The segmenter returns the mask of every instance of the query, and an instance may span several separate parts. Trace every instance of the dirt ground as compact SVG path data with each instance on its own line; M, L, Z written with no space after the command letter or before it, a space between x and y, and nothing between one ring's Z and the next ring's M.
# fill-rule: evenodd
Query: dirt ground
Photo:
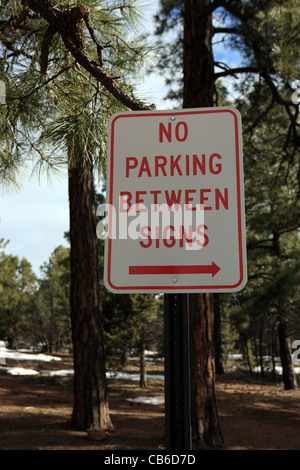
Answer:
M0 450L164 450L165 441L164 432L164 405L139 404L130 402L126 399L144 396L164 396L164 385L162 380L149 379L147 388L140 389L138 382L132 381L109 379L109 405L115 432L98 441L100 436L89 435L85 432L77 432L71 429L69 422L72 410L72 377L26 376L12 376L2 371L0 375ZM250 377L244 372L227 372L223 375L217 377L216 392L221 429L227 450L300 450L300 389L293 391L285 391L281 382L275 383L266 378ZM71 358L65 357L62 362L43 364L21 362L18 366L39 369L72 369ZM163 369L149 364L148 373L161 374ZM126 371L136 373L138 369L132 366Z

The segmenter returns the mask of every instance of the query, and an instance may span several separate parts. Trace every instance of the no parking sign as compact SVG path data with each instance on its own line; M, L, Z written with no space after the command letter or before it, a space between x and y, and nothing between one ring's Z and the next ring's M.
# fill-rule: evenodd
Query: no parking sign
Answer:
M234 292L243 288L247 281L241 122L240 114L235 108L229 107L186 109L172 111L121 112L112 116L109 123L107 191L108 229L106 233L104 278L106 286L110 291L119 293L142 292L184 293L191 292Z

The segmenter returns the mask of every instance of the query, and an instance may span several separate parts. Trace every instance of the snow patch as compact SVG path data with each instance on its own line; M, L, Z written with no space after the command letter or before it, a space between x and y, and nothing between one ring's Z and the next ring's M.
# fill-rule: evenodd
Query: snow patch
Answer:
M50 377L56 376L60 376L65 377L74 375L74 371L71 369L65 369L55 371L47 370L41 370L40 373L42 374L52 376Z
M39 371L31 369L20 368L18 367L9 368L5 367L1 367L0 370L5 370L11 375L16 375L20 376L29 375L38 375L40 374Z
M109 371L106 373L106 377L109 378L119 380L131 380L136 381L140 380L140 374L134 374L122 372L114 371ZM162 375L157 375L147 374L147 378L149 379L164 380L164 376Z
M0 364L5 364L5 359L17 360L21 361L24 360L48 362L55 361L61 361L61 358L54 356L41 353L29 353L28 350L10 350L6 348L4 342L0 340ZM15 367L10 367L0 366L0 370L4 370L11 375L36 375L41 374L51 376L51 377L58 376L64 377L73 375L74 371L72 369L52 370L38 370ZM130 380L137 381L141 378L139 374L133 374L115 371L108 371L106 375L108 378L112 378L118 380ZM148 379L164 380L164 375L157 375L147 374Z
M282 375L282 366L277 366L276 364L275 369L275 373ZM269 366L267 366L262 369L267 372L272 372L273 370L273 368ZM259 373L261 372L261 367L259 366L257 366L253 368L254 372ZM295 367L294 365L294 373L296 374L300 374L300 367Z
M22 360L41 361L46 362L57 361L61 361L61 358L53 356L40 353L35 354L31 353L30 353L26 350L11 350L4 348L6 347L1 346L1 342L0 344L0 358L5 359Z
M134 403L144 404L157 405L163 404L164 402L165 401L163 396L157 396L155 397L139 397L131 399L132 398L127 399L127 401Z

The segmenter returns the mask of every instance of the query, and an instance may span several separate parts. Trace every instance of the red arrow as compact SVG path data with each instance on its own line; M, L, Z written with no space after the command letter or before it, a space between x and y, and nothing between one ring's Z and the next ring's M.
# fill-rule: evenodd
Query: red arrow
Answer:
M129 266L129 275L144 275L168 274L212 274L212 278L219 272L221 268L216 264L213 261L211 265L189 266L171 266L173 265L166 266Z

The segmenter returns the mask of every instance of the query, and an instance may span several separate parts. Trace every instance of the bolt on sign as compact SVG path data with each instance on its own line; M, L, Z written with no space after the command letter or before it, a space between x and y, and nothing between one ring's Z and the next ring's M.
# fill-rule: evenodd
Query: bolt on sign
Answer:
M107 204L98 207L97 216L104 216L97 225L98 238L105 238L105 257L104 278L107 289L116 293L151 293L234 292L242 289L247 281L243 175L241 120L239 112L233 107L220 107L166 111L119 112L112 116L109 123L107 191Z

